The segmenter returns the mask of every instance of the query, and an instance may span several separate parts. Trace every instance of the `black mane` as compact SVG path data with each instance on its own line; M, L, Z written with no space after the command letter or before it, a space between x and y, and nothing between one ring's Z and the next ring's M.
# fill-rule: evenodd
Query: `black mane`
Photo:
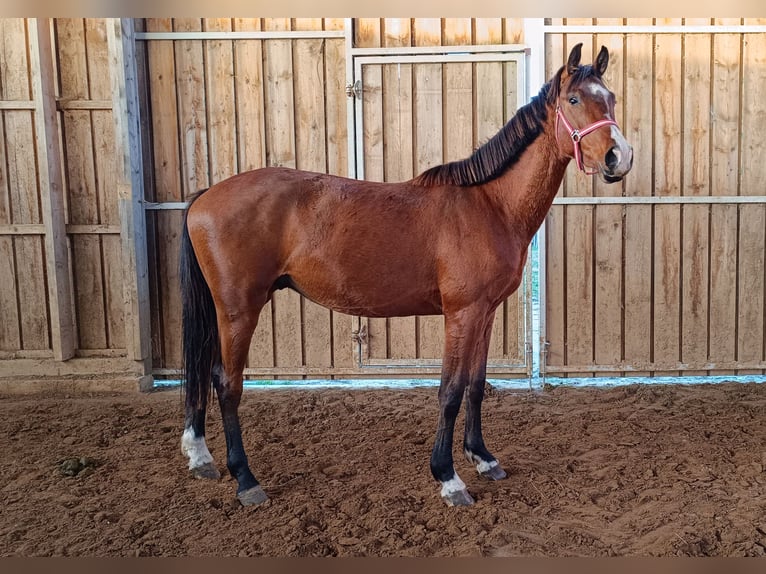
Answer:
M432 167L415 178L414 182L419 185L428 186L444 184L462 186L469 186L485 183L498 177L517 162L524 150L542 133L544 123L547 117L547 106L555 104L559 95L561 76L564 70L563 66L529 103L519 109L515 115L502 127L498 133L477 149L468 158ZM576 85L596 74L591 65L585 65L578 68L571 76L570 85Z

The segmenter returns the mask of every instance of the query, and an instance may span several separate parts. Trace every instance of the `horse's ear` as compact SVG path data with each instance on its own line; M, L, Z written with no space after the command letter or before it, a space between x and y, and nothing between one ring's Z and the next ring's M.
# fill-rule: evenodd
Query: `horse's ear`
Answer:
M578 69L581 57L582 43L579 43L573 47L570 53L567 63L567 71L570 75L574 73Z
M605 72L607 68L609 59L609 54L608 49L604 46L602 46L598 55L596 59L594 69L600 78Z

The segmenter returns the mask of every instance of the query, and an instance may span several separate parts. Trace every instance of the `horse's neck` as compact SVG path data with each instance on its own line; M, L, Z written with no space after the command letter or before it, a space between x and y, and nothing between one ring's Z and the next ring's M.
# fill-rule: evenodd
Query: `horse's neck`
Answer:
M526 235L526 239L530 240L539 228L548 212L563 178L569 159L560 157L554 140L547 130L533 141L523 153L516 164L487 186L487 191L499 209L505 213L514 229Z

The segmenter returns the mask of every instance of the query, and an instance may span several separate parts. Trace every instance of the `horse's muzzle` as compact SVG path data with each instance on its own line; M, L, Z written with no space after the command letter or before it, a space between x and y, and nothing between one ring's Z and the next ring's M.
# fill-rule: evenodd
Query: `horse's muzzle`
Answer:
M607 183L615 183L621 181L625 175L629 172L632 167L633 161L633 150L632 146L626 146L622 148L616 145L606 153L605 162L606 168L601 171L602 179Z

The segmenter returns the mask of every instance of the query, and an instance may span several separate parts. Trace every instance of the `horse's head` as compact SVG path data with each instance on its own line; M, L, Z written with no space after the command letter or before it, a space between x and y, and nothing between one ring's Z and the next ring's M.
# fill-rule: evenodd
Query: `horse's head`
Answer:
M556 115L555 126L557 143L562 154L575 159L579 169L589 174L597 173L608 183L620 181L632 167L633 151L625 139L614 118L615 96L604 84L603 75L607 68L609 57L608 49L603 45L593 65L580 65L582 44L577 44L571 51L566 65L560 69L553 81L549 102L554 106Z

